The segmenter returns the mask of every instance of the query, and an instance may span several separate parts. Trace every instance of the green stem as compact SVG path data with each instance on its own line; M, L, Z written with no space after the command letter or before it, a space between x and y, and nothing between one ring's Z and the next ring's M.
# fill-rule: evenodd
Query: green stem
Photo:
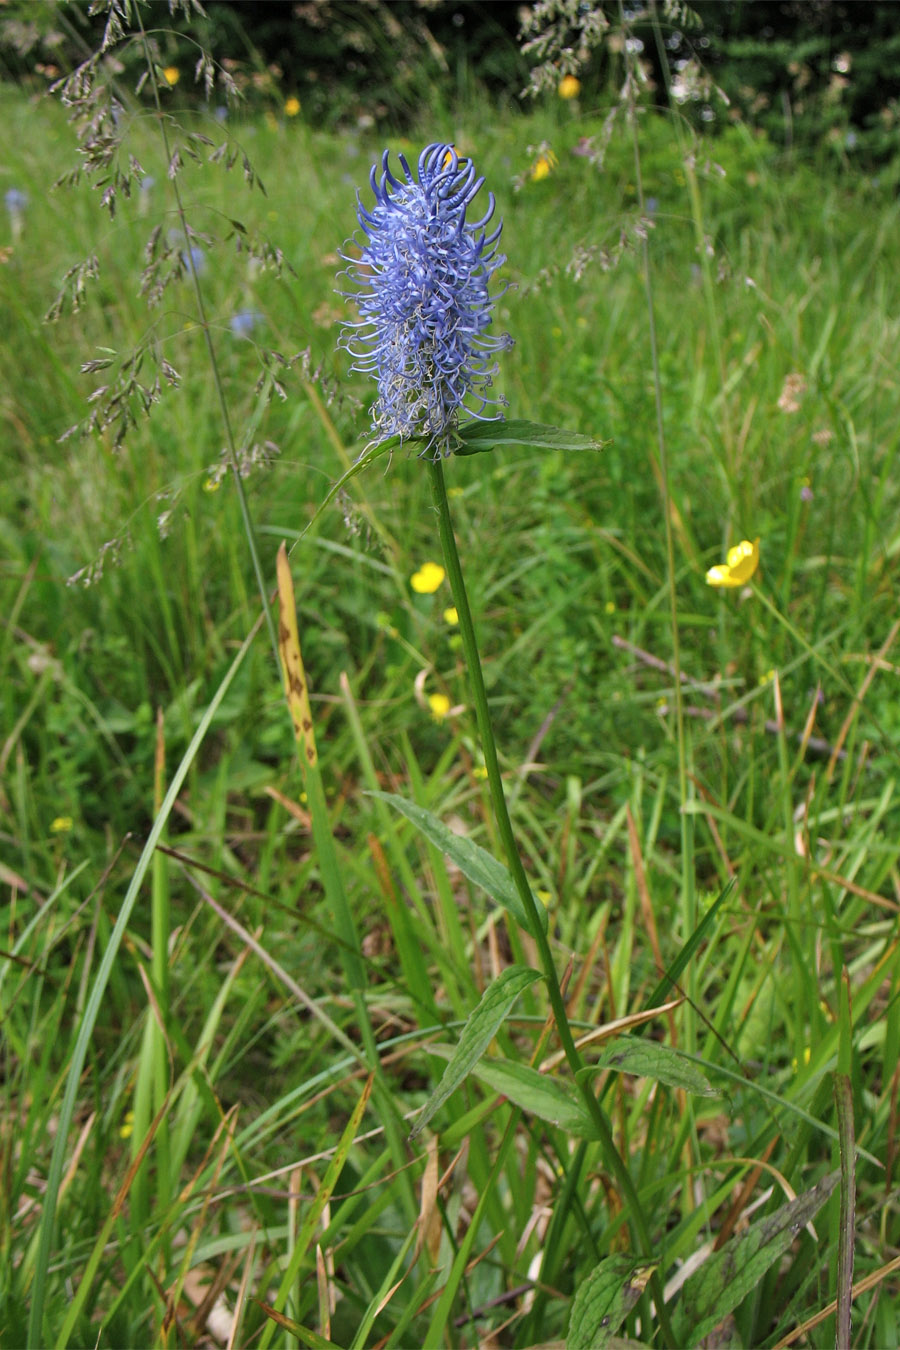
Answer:
M589 1079L578 1077L584 1065L574 1042L549 942L516 844L505 796L490 715L476 635L453 529L443 472L442 460L439 456L431 461L432 490L442 548L458 618L495 817L512 877L528 918L531 934L537 945L563 1050L591 1118L607 1164L620 1188L629 1213L633 1235L642 1255L651 1256L651 1241L640 1201L631 1175L616 1147L608 1119L590 1085ZM672 1342L659 1277L654 1273L653 1294L662 1331L668 1343Z
M192 258L192 239L177 177L172 176L172 185L176 206L176 212L185 244L188 267L198 313L199 323L204 339L221 416L229 464L238 498L245 534L277 669L279 662L279 652L269 595L264 576L249 505L240 472L237 447L201 286ZM161 104L157 82L153 78L149 82L153 93L166 162L170 164L172 156L166 117ZM153 60L139 10L137 19L148 71L153 73Z

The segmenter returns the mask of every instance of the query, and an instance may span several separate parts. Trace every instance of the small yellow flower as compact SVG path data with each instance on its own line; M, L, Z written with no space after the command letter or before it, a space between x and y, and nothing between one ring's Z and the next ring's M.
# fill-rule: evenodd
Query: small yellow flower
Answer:
M413 574L409 581L413 590L419 594L434 594L442 584L445 578L445 569L440 565L430 561L423 564L420 570Z
M544 153L540 154L534 164L531 171L530 176L531 181L538 182L546 178L556 166L558 162L557 157L554 152L549 150Z
M291 96L285 101L284 110L286 116L291 118L295 117L300 113L301 107L300 100L295 96Z
M122 1126L120 1127L119 1134L122 1139L127 1139L133 1134L134 1110L128 1110L125 1114Z
M180 72L178 68L174 66L167 66L162 73L164 78L168 86L172 87L176 85L180 78Z
M811 1047L808 1046L803 1049L803 1063L806 1067L811 1063ZM799 1064L797 1058L792 1058L792 1068L795 1073L799 1071Z
M450 700L445 694L439 693L428 694L428 702L433 719L437 722L441 722L449 713L451 706Z
M709 569L706 574L707 584L718 587L735 587L742 586L752 578L759 565L759 537L754 541L743 540L728 551L726 564L717 565Z
M552 897L551 891L544 889L537 889L535 894L545 908L549 907Z
M457 625L459 621L458 612L456 608L451 606L443 611L443 620L449 625Z
M476 765L473 770L473 776L477 779L486 780L488 776L487 770L484 765Z
M576 98L580 92L581 86L580 81L573 75L570 74L563 77L558 87L558 93L559 97L565 100L570 100Z
M221 483L221 478L216 478L208 477L203 484L203 490L208 493L213 493L219 490Z
M616 613L616 603L612 600L608 600L605 605L605 612L610 615Z
M758 678L758 683L761 687L773 681L775 674L774 669L769 669Z
M50 826L51 832L56 834L69 832L73 827L73 819L69 816L58 816L52 821Z

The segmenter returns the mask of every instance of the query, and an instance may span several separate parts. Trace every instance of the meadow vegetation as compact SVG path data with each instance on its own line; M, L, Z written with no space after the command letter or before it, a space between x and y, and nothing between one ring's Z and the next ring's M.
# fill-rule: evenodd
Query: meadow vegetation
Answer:
M141 168L111 219L90 182L49 190L76 162L74 133L59 102L0 87L5 181L28 198L0 224L3 627L0 756L0 1340L9 1345L287 1344L357 1346L600 1344L573 1297L599 1269L623 1334L640 1343L765 1345L846 1343L900 1345L896 1150L900 1072L898 583L900 206L885 184L827 152L779 152L741 120L707 140L669 116L619 109L601 166L578 150L606 135L608 109L546 97L498 117L473 95L423 114L421 140L389 138L395 152L443 139L473 157L497 198L508 261L496 325L516 338L498 379L511 415L608 441L600 452L507 447L446 461L445 471L514 828L531 884L549 914L548 934L576 1038L621 1018L634 1022L582 1049L651 1237L643 1252L605 1149L577 1119L542 980L527 981L484 1055L411 1143L407 1138L483 993L510 966L539 967L533 935L377 791L401 796L503 860L448 582L416 590L411 578L442 558L426 465L400 448L321 503L366 445L373 392L334 345L346 313L337 258L383 141L364 128L313 131L282 107L214 120L176 86L159 90L184 162L174 181L149 96L126 102L127 148ZM320 777L304 777L257 586L222 414L226 407L268 596L280 541L288 542ZM759 539L760 567L746 585L718 590L704 576L738 541ZM116 382L135 350L144 353L130 375L155 394L118 441ZM177 273L153 308L140 287L154 228ZM67 271L93 255L97 272L44 323ZM522 1086L508 1066L545 1065L547 1101ZM207 159L221 142L239 150L231 172ZM186 264L176 186L197 251Z

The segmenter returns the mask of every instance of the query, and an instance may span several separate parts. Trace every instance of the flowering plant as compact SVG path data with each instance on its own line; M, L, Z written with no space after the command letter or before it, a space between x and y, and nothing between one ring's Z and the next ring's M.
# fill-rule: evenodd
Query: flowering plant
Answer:
M506 258L496 250L503 223L486 232L495 210L494 194L489 194L487 211L475 222L467 220L468 209L483 184L470 159L461 159L452 145L435 143L422 150L415 174L402 154L397 156L404 176L397 179L389 167L389 151L383 153L380 178L374 165L369 178L376 202L370 211L358 200L358 219L365 238L359 258L343 253L350 266L345 274L362 288L352 294L361 318L344 326L340 341L354 359L354 370L377 375L378 396L370 412L378 441L393 437L422 439L422 454L450 454L460 414L483 420L506 401L487 395L497 368L493 355L513 345L510 335L488 336L494 302L489 292L490 279Z

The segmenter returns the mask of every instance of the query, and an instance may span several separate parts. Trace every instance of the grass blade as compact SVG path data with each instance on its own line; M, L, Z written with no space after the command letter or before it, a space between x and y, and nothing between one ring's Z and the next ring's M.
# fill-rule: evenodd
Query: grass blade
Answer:
M87 1050L116 957L155 850L192 764L210 726L264 621L262 613L253 625L206 710L176 771L145 844L96 975L80 1026L67 1079L47 1181L30 1307L27 1346L32 1350L47 1343L43 1322L48 1268L55 1239L57 1197L62 1179L65 1154Z

